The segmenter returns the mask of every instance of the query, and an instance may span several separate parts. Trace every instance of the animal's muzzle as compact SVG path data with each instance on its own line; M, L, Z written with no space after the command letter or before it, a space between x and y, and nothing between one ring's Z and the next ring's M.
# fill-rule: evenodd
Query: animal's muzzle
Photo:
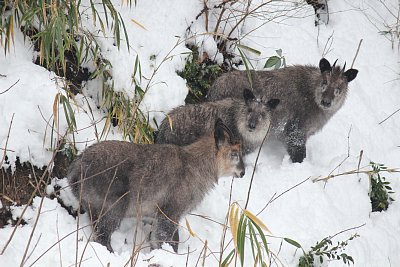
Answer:
M321 100L321 105L328 108L331 106L331 100L326 99L322 99L324 100Z

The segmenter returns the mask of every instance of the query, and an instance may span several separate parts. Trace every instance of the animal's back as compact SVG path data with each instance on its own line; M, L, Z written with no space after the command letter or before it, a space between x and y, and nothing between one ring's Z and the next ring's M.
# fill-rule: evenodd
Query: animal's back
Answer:
M177 147L169 145L160 145L158 146L134 144L129 142L119 141L104 141L88 147L71 165L69 169L69 180L72 185L74 194L79 198L80 188L80 181L84 178L84 190L82 206L86 209L91 205L102 204L104 199L111 200L106 205L111 205L113 201L126 194L132 199L140 195L140 202L162 202L162 199L157 199L157 196L165 196L170 184L166 182L166 177L172 177L177 175L177 170L182 166L179 160L180 156L180 151ZM164 162L168 159L171 163L171 167L166 169L165 164L160 164L160 162Z
M161 144L175 144L181 146L188 145L199 139L203 135L212 133L217 118L221 118L230 129L234 132L236 132L236 125L232 114L235 108L239 109L239 106L244 104L238 100L234 100L230 98L215 102L208 102L200 104L196 104L177 107L170 112L159 127L159 132L156 139L156 143Z
M307 65L306 66L296 65L281 69L268 71L266 70L254 71L250 71L250 74L255 96L264 102L275 98L280 99L280 105L276 107L272 117L272 128L277 135L282 132L287 121L295 117L299 120L304 120L311 115L310 113L318 110L315 105L313 91L311 85L319 74L319 68ZM240 98L240 94L243 88L250 88L250 84L247 71L232 71L220 76L210 88L207 96L207 100L214 101L229 97Z

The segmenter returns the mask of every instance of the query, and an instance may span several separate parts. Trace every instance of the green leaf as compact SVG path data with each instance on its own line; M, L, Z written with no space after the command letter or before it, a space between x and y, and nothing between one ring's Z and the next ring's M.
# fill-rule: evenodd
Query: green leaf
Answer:
M224 260L221 265L221 267L224 267L228 266L232 259L234 255L235 250L233 249Z
M275 67L275 69L278 63L280 67L280 61L281 61L280 57L276 56L271 56L266 62L264 66L264 68L268 68Z
M258 56L262 55L261 54L261 52L260 51L245 45L238 44L237 47L239 47L243 49L247 50L252 53L256 54Z
M302 248L300 244L297 242L291 239L287 238L283 238L286 242L298 248Z

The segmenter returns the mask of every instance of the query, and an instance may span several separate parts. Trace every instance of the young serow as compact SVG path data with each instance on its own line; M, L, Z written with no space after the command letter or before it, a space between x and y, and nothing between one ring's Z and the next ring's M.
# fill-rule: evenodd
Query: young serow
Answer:
M152 249L160 248L163 242L169 243L176 253L178 246L179 238L177 225L183 216L201 202L207 192L211 190L221 176L228 176L243 177L245 173L240 143L233 136L229 128L224 125L221 120L217 118L212 132L200 138L195 142L186 146L180 146L165 144L144 145L121 141L104 141L91 146L81 153L69 168L67 176L73 192L76 197L81 200L81 205L91 218L94 228L95 240L107 247L108 251L113 251L111 244L111 235L118 226L123 218L134 216L141 220L152 221L153 231L148 238Z
M306 142L309 137L321 129L336 112L342 107L348 92L348 83L356 78L358 71L354 69L345 70L345 66L342 68L336 65L336 60L332 67L327 59L322 58L318 67L307 65L297 65L270 71L250 71L255 96L259 98L264 102L273 98L279 98L282 102L272 115L272 134L286 144L287 150L293 162L302 162L306 156ZM230 97L240 98L242 89L250 86L247 73L246 71L233 71L223 75L217 79L210 89L207 98L210 101L215 101Z
M238 136L242 141L243 154L247 154L255 150L261 143L267 133L271 120L271 113L279 103L279 99L270 99L265 104L255 98L253 92L248 89L241 89L240 99L235 99L229 98L214 102L207 102L199 104L187 105L176 108L169 113L167 118L164 119L159 128L159 132L156 139L156 143L169 143L179 145L186 145L193 142L203 135L213 131L213 126L217 118L221 118L237 137Z

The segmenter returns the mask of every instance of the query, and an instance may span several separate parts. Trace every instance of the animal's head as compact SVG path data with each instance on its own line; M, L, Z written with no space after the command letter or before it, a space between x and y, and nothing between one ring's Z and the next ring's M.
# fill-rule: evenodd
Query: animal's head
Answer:
M256 98L252 91L248 89L243 89L243 96L245 103L245 107L242 112L241 117L237 119L239 120L238 127L240 131L245 137L247 136L252 138L263 139L268 129L269 125L271 121L271 110L274 110L281 101L278 99L271 99L265 103L260 100Z
M316 87L315 96L315 100L318 106L322 109L327 110L331 110L335 111L339 109L342 105L346 97L348 89L348 83L357 77L358 70L354 69L350 69L345 72L346 62L343 68L336 66L337 59L331 67L329 61L324 58L320 60L319 66L321 73L321 78L320 85Z
M226 176L243 177L245 173L245 169L242 157L242 153L240 141L237 137L233 136L233 134L229 128L218 118L215 123L214 134L215 142L217 153L217 160L218 176Z

